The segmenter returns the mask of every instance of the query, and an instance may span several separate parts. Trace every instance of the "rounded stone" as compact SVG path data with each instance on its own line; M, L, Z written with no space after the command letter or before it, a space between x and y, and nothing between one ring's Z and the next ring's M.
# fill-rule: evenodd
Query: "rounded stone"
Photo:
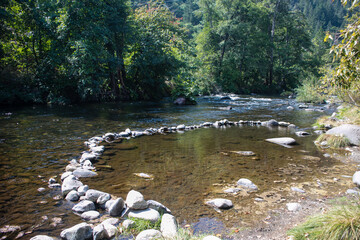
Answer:
M88 211L95 210L96 208L95 209L95 205L92 201L86 200L82 200L82 201L75 205L72 209L72 210L76 212L81 213Z
M82 218L86 220L91 220L99 218L100 214L98 211L90 210L92 211L87 211L82 213L81 215L81 219Z
M301 205L298 203L287 203L286 205L288 210L292 212L294 212L298 211L302 209Z
M178 230L178 225L176 220L175 217L169 214L164 214L162 217L160 228L160 229L162 233L163 237L168 238L172 238L176 237Z
M80 197L77 191L73 190L71 191L67 194L67 195L65 199L69 201L78 201Z
M126 199L126 203L129 208L132 209L138 210L145 209L148 207L148 203L145 201L143 196L140 192L133 190L131 190L128 194Z
M251 190L258 190L258 188L251 180L243 178L242 178L237 181L237 185Z
M160 215L158 211L148 208L150 209L140 210L131 210L128 215L131 219L131 217L146 220L148 220L154 223L158 221L160 219Z
M86 223L81 223L69 228L64 230L60 233L60 237L63 239L68 240L87 239L91 238L92 236L92 226Z
M232 207L233 207L233 205L232 201L227 199L217 198L218 199L213 199L206 202L207 205L221 209L228 209Z
M153 239L153 240L161 238L162 236L161 232L157 230L153 229L148 229L143 231L138 234L135 240L149 240Z

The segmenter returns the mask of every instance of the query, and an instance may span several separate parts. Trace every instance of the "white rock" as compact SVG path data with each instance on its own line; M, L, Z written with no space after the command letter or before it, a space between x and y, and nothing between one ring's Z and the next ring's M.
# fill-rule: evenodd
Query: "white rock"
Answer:
M80 186L77 191L79 192L77 193L81 196L85 196L87 190L88 192L89 188L88 185L82 185L84 186Z
M95 205L92 201L86 200L82 200L82 201L75 205L72 209L72 210L76 212L81 213L88 211L95 210L96 208L95 209Z
M233 193L234 194L241 191L241 189L237 188L228 188L230 189L225 189L224 192L227 193Z
M169 214L164 214L162 217L160 229L162 233L163 237L168 238L173 238L177 235L178 229L177 221L176 221L175 217Z
M104 224L110 224L115 226L115 225L119 224L120 220L117 218L109 218L105 220L101 223Z
M298 203L287 203L286 205L288 210L293 212L298 211L302 209L301 205Z
M233 207L233 205L232 201L227 199L217 198L218 199L214 199L207 201L206 200L206 204L211 206L214 207L221 209L228 209L232 207Z
M86 220L93 220L99 218L100 214L98 211L90 210L92 211L87 211L82 213L81 215L81 219L82 218Z
M117 234L118 236L119 230L119 229L113 225L111 224L103 224L105 230L109 239L113 239Z
M71 190L76 190L81 186L83 186L83 183L78 180L75 176L72 175L68 177L64 179L64 180L61 187L62 193L64 196L68 194Z
M179 125L175 128L178 130L184 130L186 126L183 124Z
M148 206L147 202L145 201L143 196L140 192L133 190L131 190L128 194L126 199L126 203L129 208L137 210L146 209Z
M71 174L72 176L72 172L64 172L61 176L61 181L64 181L64 179L70 176Z
M98 156L98 155L92 152L91 153L87 152L83 153L80 159L80 164L81 164L87 160L94 161Z
M161 213L170 213L171 215L171 210L162 204L156 201L152 200L148 200L147 203L148 203L148 207L153 209Z
M67 240L75 240L88 239L92 237L92 226L86 223L80 223L70 228L63 230L60 234L61 238Z
M97 203L97 200L101 195L106 194L104 192L93 189L88 189L90 190L87 190L85 195L86 199L95 203L96 201Z
M348 189L346 192L347 194L360 196L360 192L356 190L352 189Z
M242 178L237 181L237 186L239 186L250 189L251 190L258 190L258 187L250 180L248 179Z
M266 141L277 144L282 145L294 145L296 144L296 140L292 138L288 137L282 137L278 138L272 138L264 140Z
M215 236L207 236L202 239L203 240L221 240L221 239Z
M71 191L67 194L67 195L65 199L69 201L78 201L80 197L77 191L73 190Z
M97 200L96 203L100 205L104 204L109 200L111 199L111 195L107 193L104 193L100 195Z
M134 226L135 224L135 222L131 220L127 219L122 223L122 226L126 229L128 229Z
M131 210L128 215L131 219L131 217L146 220L148 220L155 223L156 222L160 219L160 215L158 211L148 208L150 209L140 210Z
M296 187L291 187L291 190L297 192L302 193L306 193L304 190Z
M29 239L32 240L54 240L54 238L44 235L39 235L35 236Z
M352 178L352 180L355 185L360 186L360 171L356 171Z
M87 169L77 168L77 169L73 171L73 175L79 178L84 177L84 178L97 176L98 175L97 173Z
M161 238L162 236L161 232L157 230L153 229L148 229L143 231L138 234L135 240L153 240Z

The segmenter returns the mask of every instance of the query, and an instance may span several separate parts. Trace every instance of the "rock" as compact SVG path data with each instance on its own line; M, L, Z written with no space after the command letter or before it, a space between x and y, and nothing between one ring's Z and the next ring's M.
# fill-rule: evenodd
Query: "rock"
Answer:
M44 235L39 235L35 236L29 239L32 240L54 240L54 238Z
M352 179L353 183L359 187L360 185L360 171L356 171L353 176Z
M262 202L266 201L262 198L258 197L259 198L255 198L254 201L258 202Z
M134 175L145 179L153 180L154 178L155 177L151 174L141 173L134 173Z
M101 205L102 208L108 210L109 210L111 206L115 201L116 200L111 200L113 199L109 200L103 205Z
M288 137L282 137L278 138L274 138L266 139L265 141L277 144L284 146L289 145L294 145L296 144L296 140L292 138Z
M103 153L105 149L105 146L93 146L95 147L90 147L90 150L95 153Z
M226 193L233 193L234 194L241 191L241 189L237 188L230 188L223 191Z
M82 168L88 170L94 170L95 168L92 163L91 161L87 160L85 160L82 165Z
M118 236L119 230L119 229L113 225L112 224L108 224L104 223L106 224L102 224L109 239L113 239L117 234Z
M67 194L67 195L65 199L69 201L78 201L80 197L77 191L73 190L71 191Z
M211 126L214 124L210 122L206 122L200 125L205 126L207 126L205 127Z
M186 100L185 97L181 97L177 98L174 102L175 105L185 105L186 104Z
M135 240L153 240L161 238L162 236L161 232L157 230L153 229L148 229L143 231L138 234Z
M286 205L288 210L293 212L298 211L302 209L301 205L298 203L287 203Z
M105 229L103 225L104 224L100 224L95 227L94 226L93 233L93 240L98 240L109 239L109 238Z
M306 193L304 190L296 187L291 187L291 190L297 192L302 193Z
M156 201L152 200L148 200L147 203L149 208L153 209L161 213L170 213L171 215L171 210L167 208L167 207L160 203Z
M63 230L60 234L61 238L67 240L81 240L90 239L92 236L92 230L91 225L90 225L86 223L80 223L70 228Z
M218 199L214 199L207 201L206 200L206 204L211 206L214 207L221 209L228 209L232 207L233 207L232 201L227 199L217 198Z
M244 156L255 156L256 154L254 152L250 151L230 151L233 153Z
M221 240L221 239L215 236L214 236L210 235L212 236L207 236L202 239L203 240Z
M84 178L89 177L93 177L99 175L95 172L91 171L87 169L77 168L74 172L73 170L73 175L79 178L84 177Z
M117 218L109 218L105 220L101 223L103 224L107 224L114 225L114 226L119 224L120 220Z
M290 110L294 110L294 107L290 106L288 106L287 109Z
M122 226L126 229L132 228L135 224L135 222L131 220L127 219L122 223Z
M304 109L305 108L309 108L309 106L304 104L301 104L297 107Z
M61 188L61 185L59 183L55 183L53 184L49 184L48 187L51 188Z
M145 209L148 207L148 203L145 201L143 196L141 193L134 190L131 190L128 194L126 199L126 203L129 208L132 209L138 210Z
M81 213L88 211L95 210L96 208L95 209L95 204L91 201L87 200L83 200L81 201L72 208L72 210L76 212Z
M81 219L82 218L86 220L93 220L99 218L100 214L98 211L90 210L92 211L87 211L82 213L81 215Z
M82 185L84 186L80 186L77 191L78 191L79 196L85 196L86 193L89 189L88 185Z
M282 127L287 127L291 124L288 122L278 122L278 125Z
M307 132L303 131L299 131L294 133L298 136L304 136L311 135Z
M273 119L272 119L266 122L267 127L268 126L273 126L274 127L279 125L277 121Z
M140 218L138 219L148 220L154 223L158 221L160 218L160 214L156 210L148 208L149 209L141 210L131 210L128 215L129 217Z
M116 199L114 202L113 202L109 208L109 212L110 216L117 216L121 215L122 212L124 208L124 204L125 204L123 199L121 198Z
M119 135L121 137L128 137L130 134L131 133L125 132L120 132Z
M93 203L97 202L97 200L101 195L105 194L104 192L92 189L90 189L86 191L85 198L90 201L95 202Z
M324 133L324 131L322 130L317 130L313 132L316 133L314 134L320 135Z
M36 190L39 192L44 192L46 189L42 187L41 187Z
M102 205L106 203L107 201L111 199L111 195L107 193L102 193L104 194L101 194L98 198L96 202L97 204Z
M237 186L239 186L252 190L256 190L254 191L258 190L258 188L251 180L243 178L239 179L237 182Z
M347 194L360 196L360 192L356 190L352 189L348 189L346 192Z
M88 153L90 152L87 152L83 153L80 159L80 164L81 164L86 160L92 161L97 160L95 159L99 156L98 155L92 152Z
M83 186L83 183L78 180L75 176L72 175L66 178L65 178L62 184L61 189L63 196L67 195L71 190L76 190L81 186Z
M178 229L177 221L176 221L175 217L169 214L164 214L162 217L160 229L162 233L163 237L168 238L173 238L177 235Z
M360 126L358 125L345 124L337 127L335 127L327 131L326 134L338 135L342 135L349 139L350 143L353 145L360 145Z
M183 124L179 125L176 127L176 130L184 130L186 126Z
M61 176L61 181L64 181L64 179L72 175L72 172L64 172Z
M51 178L48 180L48 184L51 184L56 183L56 180L53 178Z

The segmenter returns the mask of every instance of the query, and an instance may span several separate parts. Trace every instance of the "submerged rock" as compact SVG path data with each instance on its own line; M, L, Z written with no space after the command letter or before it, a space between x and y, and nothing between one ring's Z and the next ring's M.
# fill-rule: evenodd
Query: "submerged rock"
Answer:
M231 153L233 153L244 156L255 156L256 154L254 152L250 151L231 151Z
M302 193L306 193L304 190L296 187L291 187L291 189L292 191Z

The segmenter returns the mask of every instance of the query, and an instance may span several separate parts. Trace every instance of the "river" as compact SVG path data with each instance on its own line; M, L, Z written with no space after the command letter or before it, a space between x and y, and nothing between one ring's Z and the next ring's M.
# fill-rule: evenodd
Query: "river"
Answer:
M292 185L309 186L303 183L320 181L328 170L343 166L342 162L332 158L324 158L323 153L312 144L316 136L310 127L320 115L330 114L334 109L325 108L321 111L306 111L297 107L295 101L291 99L255 96L240 96L233 100L210 97L197 98L198 104L193 106L175 106L168 101L153 103L144 102L92 104L68 106L46 106L40 105L1 109L0 122L0 228L8 225L21 227L12 233L2 234L3 239L13 239L17 236L22 240L38 234L46 234L58 237L61 230L81 222L81 218L71 212L72 203L59 198L60 191L47 188L47 181L50 177L54 177L60 182L59 178L69 161L80 156L85 149L84 142L91 137L103 135L108 132L120 132L126 129L141 130L152 127L202 124L204 122L225 119L232 121L247 120L258 120L263 121L273 119L290 122L297 126L297 130L286 128L271 128L260 126L233 126L225 128L206 128L164 135L145 136L111 144L105 143L106 151L96 165L98 172L98 177L81 180L92 188L104 191L125 198L128 191L132 189L138 190L148 199L159 201L169 207L182 225L191 223L195 231L207 229L218 231L250 225L258 216L265 216L267 210L294 197L287 189ZM234 185L239 178L249 178L261 188L256 196L265 198L270 194L268 203L254 204L254 194L241 193L237 195L224 195L223 189ZM227 197L234 202L235 207L223 213L219 213L204 204L204 200L215 197ZM299 144L292 149L265 142L264 138L287 136L295 138ZM255 157L246 157L234 155L230 151L252 151L256 153ZM134 175L139 172L154 174L154 180L147 181ZM300 129L308 131L313 135L306 137L297 137L294 133ZM296 106L294 110L287 110L288 105ZM41 186L47 189L42 192L37 191ZM310 160L303 156L312 156Z

